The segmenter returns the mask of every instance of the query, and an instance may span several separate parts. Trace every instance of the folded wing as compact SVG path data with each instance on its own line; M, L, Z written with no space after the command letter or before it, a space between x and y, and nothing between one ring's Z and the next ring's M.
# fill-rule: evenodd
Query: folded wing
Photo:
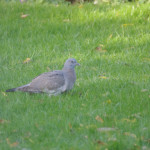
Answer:
M29 90L32 92L37 91L41 92L46 91L58 90L56 89L63 87L65 83L64 75L63 72L58 70L59 71L55 71L42 74L31 81L33 82L30 83Z

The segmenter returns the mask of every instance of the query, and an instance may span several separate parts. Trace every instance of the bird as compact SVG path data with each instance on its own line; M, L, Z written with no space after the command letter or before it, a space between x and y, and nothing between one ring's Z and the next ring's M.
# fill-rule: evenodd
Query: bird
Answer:
M49 96L54 95L56 96L57 95L70 90L72 89L76 80L75 66L80 66L79 62L78 64L76 60L77 59L72 58L68 58L70 59L67 59L62 70L56 70L49 72L44 73L40 75L35 78L28 84L18 87L6 90L6 92L12 92L19 91L33 93L47 93Z

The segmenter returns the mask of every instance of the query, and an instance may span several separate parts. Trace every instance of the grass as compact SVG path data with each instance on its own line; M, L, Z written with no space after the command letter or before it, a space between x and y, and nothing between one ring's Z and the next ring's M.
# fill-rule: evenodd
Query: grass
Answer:
M150 45L149 41L150 37L150 4L127 4L111 5L103 4L97 5L89 4L68 6L63 4L58 6L48 4L10 3L0 2L0 90L0 149L5 150L13 149L18 150L54 150L58 149L81 150L103 149L108 150L130 150L141 149L145 150L150 148L150 92ZM77 79L75 87L69 93L60 95L55 97L49 97L45 94L37 94L31 95L27 93L15 92L17 93L5 93L5 90L11 88L26 84L39 74L52 70L61 69L66 59L71 57L75 57L82 66L76 68ZM102 127L116 128L112 131L98 131ZM26 64L23 63L26 58L31 58L30 62ZM21 18L21 14L30 14L25 18Z

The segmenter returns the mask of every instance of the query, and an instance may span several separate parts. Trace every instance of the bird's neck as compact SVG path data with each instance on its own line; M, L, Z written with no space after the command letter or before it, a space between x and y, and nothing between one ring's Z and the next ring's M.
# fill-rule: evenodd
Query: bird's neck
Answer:
M67 90L72 89L73 86L75 82L76 78L76 76L74 68L63 68L63 71L65 76L65 80L66 88Z
M67 71L74 71L74 68L66 66L64 66L62 70Z
M74 68L71 68L65 67L61 70L63 70L65 74L71 74L69 75L73 76L75 75L75 71Z

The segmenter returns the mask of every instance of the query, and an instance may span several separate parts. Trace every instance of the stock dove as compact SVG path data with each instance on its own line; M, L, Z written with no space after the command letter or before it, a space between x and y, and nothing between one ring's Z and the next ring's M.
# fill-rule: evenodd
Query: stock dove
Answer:
M28 84L15 88L6 90L6 92L11 92L20 91L32 93L42 93L44 92L49 94L50 95L57 95L64 92L72 89L76 80L76 78L75 69L74 69L76 65L80 65L74 58L70 58L67 60L66 61L62 70L57 70L50 72L44 73L40 75L35 78Z

